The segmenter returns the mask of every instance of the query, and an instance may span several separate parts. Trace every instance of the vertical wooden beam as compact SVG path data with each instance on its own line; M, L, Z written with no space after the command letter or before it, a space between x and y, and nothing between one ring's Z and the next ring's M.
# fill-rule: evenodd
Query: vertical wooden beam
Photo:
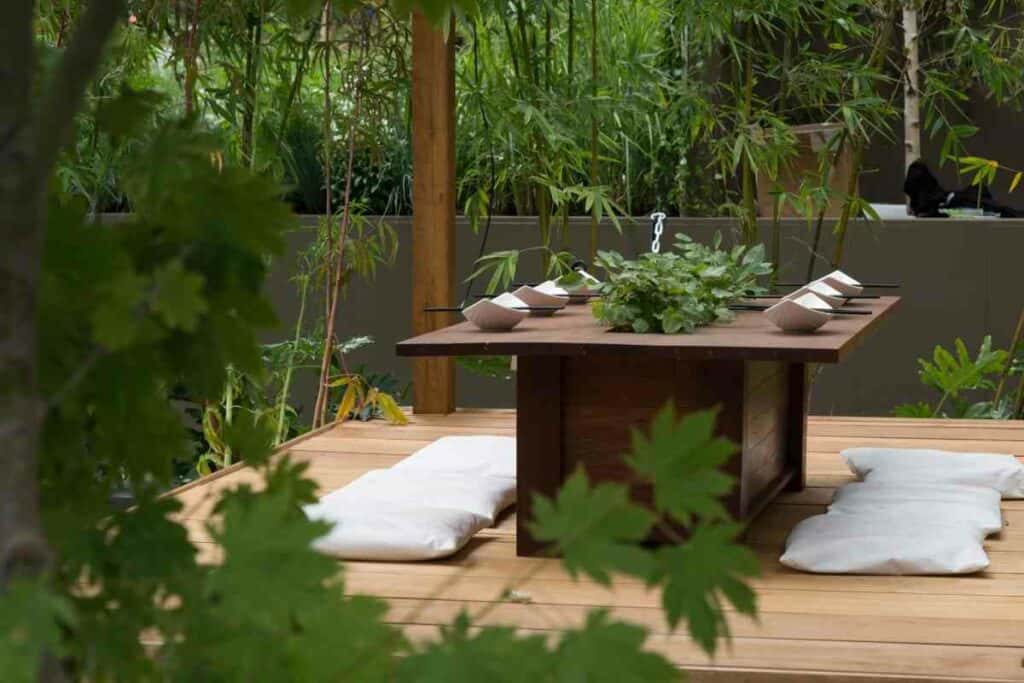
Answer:
M413 306L412 317L414 334L421 334L451 324L452 314L423 312L426 306L448 306L455 303L455 118L454 17L449 25L448 37L419 13L413 13L412 82L413 212L412 244ZM448 357L413 360L414 410L419 413L449 413L455 409L454 361Z

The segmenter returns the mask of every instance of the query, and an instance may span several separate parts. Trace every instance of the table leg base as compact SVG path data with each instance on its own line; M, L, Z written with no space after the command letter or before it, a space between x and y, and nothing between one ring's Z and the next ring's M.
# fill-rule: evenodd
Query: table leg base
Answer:
M538 493L552 498L563 481L578 467L584 467L593 481L617 481L631 484L635 500L650 503L650 487L636 482L622 456L629 451L631 428L646 430L653 415L672 399L680 415L703 409L718 408L716 431L741 447L724 469L734 476L738 484L724 502L732 517L746 522L754 517L782 490L800 490L805 482L807 375L804 364L760 361L691 361L654 359L619 353L568 357L521 356L517 365L517 466L518 470L517 555L543 555L546 549L530 535L527 524L532 515L532 496Z

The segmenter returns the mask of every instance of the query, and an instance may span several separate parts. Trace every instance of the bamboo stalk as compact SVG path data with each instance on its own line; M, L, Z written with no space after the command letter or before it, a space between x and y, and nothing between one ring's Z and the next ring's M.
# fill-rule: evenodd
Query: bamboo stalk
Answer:
M591 93L592 97L591 108L590 170L590 180L591 186L595 187L599 184L598 141L598 126L596 112L598 90L597 85L598 76L597 7L597 0L591 0ZM596 201L591 210L590 233L590 260L592 264L596 259L598 244L598 221L597 217L598 207Z
M198 76L198 37L200 16L203 0L194 0L193 9L191 17L187 18L186 32L185 69L183 90L184 94L184 106L185 116L189 117L193 114L195 107L195 86Z
M327 406L330 365L334 344L334 329L338 305L344 281L345 265L344 254L351 213L351 193L354 170L354 159L356 139L356 130L361 111L363 91L364 74L363 70L369 43L368 28L365 24L362 38L356 72L355 93L352 118L349 128L348 153L342 215L334 258L333 269L334 279L332 288L328 293L330 303L325 328L325 341L320 370L320 387L317 404L314 413L314 427L324 424Z
M830 202L826 202L820 209L817 216L812 244L807 267L806 281L810 282L813 278L814 267L817 261L825 216ZM823 169L822 178L824 182L828 182L833 168L838 165L843 150L848 140L848 130L844 127L841 132L833 158L830 165Z
M300 276L300 306L297 318L293 342L278 401L278 412L277 425L274 443L275 447L282 443L286 435L285 420L291 383L297 352L298 345L301 339L309 284L309 274Z
M847 196L839 219L835 228L836 242L831 263L833 269L839 268L843 255L845 236L858 190L859 175L863 161L863 152L866 141L859 138L852 142L851 163L851 173L847 186ZM884 64L893 27L893 23L888 16L884 15L880 18L883 24L868 61L868 65L873 68L879 68Z
M1000 378L996 391L993 398L993 405L997 408L1004 391L1005 385L1012 367L1014 358L1021 341L1022 334L1024 334L1024 307L1020 313L1012 340L1009 349L1009 356L1007 363L1002 372ZM1024 377L1022 377L1022 384L1024 384Z
M747 245L756 244L758 240L754 172L748 155L742 155L741 160L741 182L743 211L742 224L743 241ZM753 69L753 51L751 46L753 31L752 24L748 23L745 32L748 41L743 68L743 82L744 88L742 106L743 125L749 130L752 125L753 93L754 82Z

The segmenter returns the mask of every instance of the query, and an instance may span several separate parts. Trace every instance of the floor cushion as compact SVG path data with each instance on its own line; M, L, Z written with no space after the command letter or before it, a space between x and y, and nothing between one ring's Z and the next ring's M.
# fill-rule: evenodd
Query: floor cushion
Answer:
M328 533L314 541L313 548L319 552L346 560L404 561L427 560L448 556L460 550L474 534L488 524L481 517L465 510L411 505L403 503L377 503L353 497L341 496L304 508L309 519L327 522L332 525Z
M850 468L859 479L876 482L931 483L958 484L994 488L1005 498L1024 498L1024 465L1011 455L980 453L961 453L927 449L909 449L864 447L844 450L842 455Z
M373 470L367 472L343 488L333 491L322 498L320 503L329 503L336 499L347 498L380 505L403 504L409 506L447 508L466 511L478 516L488 525L493 524L499 513L515 501L515 481L507 477L471 475L448 472L439 472L392 468Z
M474 475L501 476L515 479L516 473L516 443L514 437L483 435L476 436L448 436L440 438L415 452L395 465L392 469L449 472Z
M983 535L974 526L949 520L936 521L929 511L929 505L924 505L917 513L879 511L871 514L824 514L811 517L800 522L789 535L784 553L780 559L783 565L803 571L819 573L847 573L901 575L967 574L983 570L990 564L982 545Z
M870 479L868 481L848 484L838 489L829 508L829 512L848 514L869 514L882 511L895 514L918 514L924 509L933 517L958 521L974 525L985 535L1001 532L1003 524L999 492L992 488L936 483L912 483L877 481Z

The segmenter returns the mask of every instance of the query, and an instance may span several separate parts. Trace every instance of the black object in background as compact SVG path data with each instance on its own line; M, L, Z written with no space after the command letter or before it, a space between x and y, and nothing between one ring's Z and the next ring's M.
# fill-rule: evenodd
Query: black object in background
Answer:
M986 212L1006 218L1018 217L1020 213L1015 209L995 202L987 186L977 186L971 185L962 189L952 191L944 190L926 164L918 160L911 163L907 170L904 186L904 193L909 197L911 212L918 217L948 217L941 211L948 209L980 208Z

